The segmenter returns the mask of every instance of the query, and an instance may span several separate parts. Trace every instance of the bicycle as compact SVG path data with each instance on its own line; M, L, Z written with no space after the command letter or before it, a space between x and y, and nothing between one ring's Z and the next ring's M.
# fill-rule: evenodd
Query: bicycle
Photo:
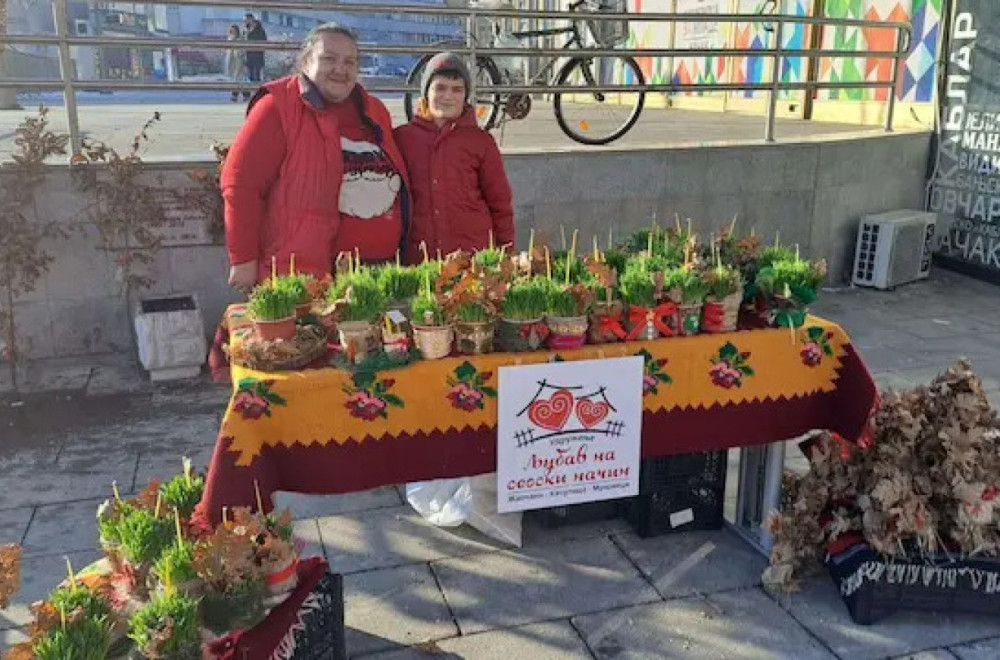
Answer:
M510 38L522 40L538 37L569 36L562 49L574 53L556 69L562 57L552 56L529 81L529 85L542 85L552 71L551 85L572 86L581 83L581 91L552 93L552 101L556 121L567 136L580 143L590 145L607 144L625 135L636 123L644 105L645 92L599 92L586 89L616 80L623 84L645 85L645 78L636 60L629 56L587 56L584 35L588 30L597 44L610 49L627 39L627 21L596 21L582 18L572 20L568 27L510 32L507 36L500 31L498 22L489 19L494 42L501 44ZM477 55L474 75L477 92L475 102L478 122L487 131L509 120L522 120L530 113L532 102L531 94L505 94L489 93L488 87L514 82L514 73L508 68L501 69L494 58L487 55ZM597 134L590 129L601 130L608 122L601 120L573 119L573 113L580 109L595 110L610 113L621 111L624 120L607 134ZM569 10L575 13L586 6L590 11L612 10L616 13L624 12L625 0L578 0L570 5ZM407 78L407 85L419 84L422 72L431 55L425 55L412 68ZM413 94L408 92L404 97L404 107L408 120L413 116ZM633 97L631 108L622 102L624 96ZM469 35L469 40L477 41L476 35Z

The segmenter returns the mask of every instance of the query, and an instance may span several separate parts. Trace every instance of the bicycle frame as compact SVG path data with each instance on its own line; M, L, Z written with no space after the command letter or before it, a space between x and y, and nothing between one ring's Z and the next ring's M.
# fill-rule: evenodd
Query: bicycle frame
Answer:
M562 47L565 50L582 49L583 41L579 28L574 20L572 25L568 27L521 31L516 31L509 33L513 37L519 39L526 39L534 37L559 36L566 34L572 35ZM560 58L556 56L547 59L539 71L529 80L529 84L533 84L548 78L550 71L554 77L556 65Z

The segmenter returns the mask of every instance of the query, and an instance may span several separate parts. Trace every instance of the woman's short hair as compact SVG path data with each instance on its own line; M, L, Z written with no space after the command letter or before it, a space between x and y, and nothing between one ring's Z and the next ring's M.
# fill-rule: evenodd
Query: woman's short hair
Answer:
M296 61L298 69L301 70L306 60L311 54L317 43L326 35L338 35L349 39L354 45L356 50L358 47L358 38L354 31L348 28L333 22L328 22L312 28L303 40Z

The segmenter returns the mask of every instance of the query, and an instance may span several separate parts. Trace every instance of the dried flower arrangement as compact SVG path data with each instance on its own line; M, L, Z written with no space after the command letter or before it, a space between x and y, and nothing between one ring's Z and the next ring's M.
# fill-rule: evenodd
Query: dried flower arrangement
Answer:
M902 392L885 394L873 418L870 439L857 446L825 433L806 445L811 470L802 477L789 477L781 511L772 515L767 524L776 539L764 581L780 589L794 588L796 576L817 563L827 550L862 540L887 557L919 557L942 553L965 557L1000 556L1000 506L994 506L1000 493L1000 425L980 382L967 361L960 361L926 385Z

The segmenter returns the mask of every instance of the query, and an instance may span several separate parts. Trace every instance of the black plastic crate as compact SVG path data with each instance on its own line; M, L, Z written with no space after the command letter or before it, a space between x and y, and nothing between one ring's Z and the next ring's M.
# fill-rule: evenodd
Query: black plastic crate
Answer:
M674 455L642 460L640 475L640 493L645 494L666 489L672 490L684 487L696 487L707 486L724 489L727 469L728 454L725 450Z
M554 507L532 511L528 514L544 528L551 529L567 526L607 520L618 517L621 512L621 503L626 500L615 499Z
M625 516L640 537L649 537L679 531L710 530L722 528L728 454L726 450L675 455L642 460L640 474L640 495L626 503Z
M663 489L642 494L628 502L625 508L625 517L639 536L645 538L679 531L712 530L721 529L724 520L723 513L725 489L706 484Z
M827 567L853 621L858 624L869 625L897 611L914 610L947 613L985 614L995 616L1000 614L1000 559L977 559L957 560L942 556L932 557L925 559L889 558L879 554L866 544L860 544L827 558Z

